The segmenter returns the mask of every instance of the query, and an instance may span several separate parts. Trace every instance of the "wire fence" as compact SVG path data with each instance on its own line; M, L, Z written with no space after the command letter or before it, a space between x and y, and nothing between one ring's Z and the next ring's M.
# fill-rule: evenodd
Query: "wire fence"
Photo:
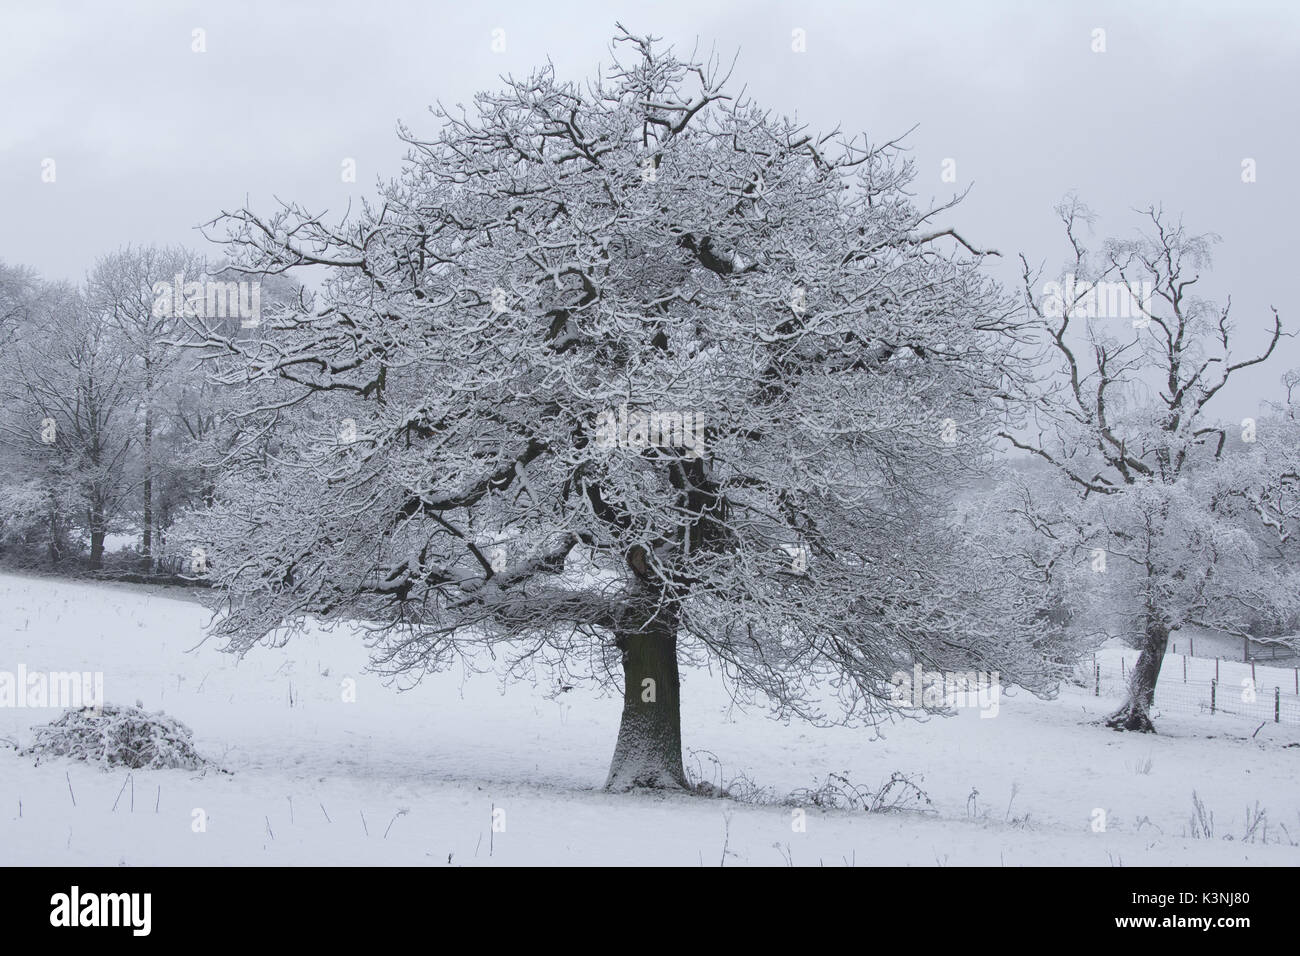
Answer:
M1262 666L1270 666L1290 670L1300 666L1300 648L1293 637L1267 640L1242 637L1240 658L1232 645L1237 640L1223 635L1209 635L1201 634L1202 653L1199 658L1211 661L1217 657L1225 661L1241 661L1247 663L1253 661ZM1176 654L1181 643L1185 654L1198 659L1196 651L1197 636L1189 633L1179 635L1177 640L1172 641L1168 650Z
M1168 712L1235 716L1265 722L1300 725L1300 668L1271 667L1257 662L1242 662L1166 654L1156 688L1154 706ZM1076 679L1097 697L1124 697L1138 653L1103 653L1081 663L1076 670Z

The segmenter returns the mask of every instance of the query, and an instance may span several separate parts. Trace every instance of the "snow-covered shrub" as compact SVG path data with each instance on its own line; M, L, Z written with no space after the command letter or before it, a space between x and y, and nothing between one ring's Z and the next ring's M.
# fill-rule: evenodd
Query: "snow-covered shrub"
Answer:
M75 491L57 485L53 490L39 480L16 477L0 468L0 551L7 563L23 566L43 564L64 558L75 557L80 549L71 525L71 517L79 503Z
M800 788L792 792L787 802L790 806L811 806L819 808L857 810L872 813L895 811L934 812L932 800L920 785L921 777L894 771L886 782L876 789L852 782L846 774L829 773L824 781L809 788Z
M61 756L109 767L124 767L132 769L199 769L209 764L195 749L192 743L192 731L183 723L161 712L149 713L138 707L105 705L97 716L92 710L68 709L54 722L36 729L35 741L22 753L36 756L38 764L42 758Z

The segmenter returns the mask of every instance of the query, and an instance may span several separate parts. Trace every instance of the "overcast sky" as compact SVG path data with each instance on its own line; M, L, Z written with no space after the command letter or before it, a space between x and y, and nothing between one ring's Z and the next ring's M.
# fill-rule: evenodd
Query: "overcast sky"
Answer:
M1023 251L1058 272L1066 252L1051 207L1073 189L1099 213L1098 234L1130 234L1138 222L1131 208L1155 202L1182 214L1190 228L1221 234L1210 293L1231 291L1238 325L1263 329L1273 304L1300 330L1293 231L1300 217L1300 3L1195 3L921 2L529 2L54 2L0 1L0 261L29 265L51 278L81 279L97 255L128 242L177 242L203 247L195 226L245 202L266 210L277 196L336 212L398 170L403 150L394 133L399 118L418 131L431 129L428 104L467 102L475 91L551 58L562 77L585 77L606 62L615 19L637 33L653 32L688 52L697 43L738 57L735 77L757 101L820 129L838 125L882 142L917 126L907 141L918 165L917 199L948 198L955 186L940 179L945 159L955 160L958 188L974 184L968 200L948 219L972 241L1012 254ZM1225 413L1251 414L1259 397L1277 394L1280 371L1300 365L1300 339L1283 343L1288 354L1233 395ZM341 182L341 164L355 159L357 183ZM1255 160L1256 182L1242 182L1242 162ZM795 29L806 35L806 53L792 50ZM493 52L493 30L504 30L505 50ZM1097 29L1104 30L1104 52L1094 52ZM193 52L198 28L207 51ZM54 182L41 177L53 159Z

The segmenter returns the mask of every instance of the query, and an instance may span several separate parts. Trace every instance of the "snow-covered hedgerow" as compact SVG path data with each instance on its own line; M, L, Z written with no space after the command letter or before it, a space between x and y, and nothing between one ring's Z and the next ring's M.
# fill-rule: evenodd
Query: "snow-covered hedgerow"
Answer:
M199 769L210 764L195 749L192 743L192 731L183 723L161 712L149 713L138 707L105 705L99 715L91 710L68 709L54 722L36 729L34 743L23 751L24 755L34 755L38 763L44 758L58 756L99 764L104 768L123 767L134 769Z

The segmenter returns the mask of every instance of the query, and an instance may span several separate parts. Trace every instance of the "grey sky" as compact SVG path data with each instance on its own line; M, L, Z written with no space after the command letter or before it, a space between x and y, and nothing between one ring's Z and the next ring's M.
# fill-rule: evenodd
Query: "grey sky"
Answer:
M908 140L920 170L914 189L920 201L951 196L954 186L939 179L943 160L956 160L957 187L975 183L968 201L948 219L974 242L1059 266L1065 253L1051 207L1072 188L1101 215L1097 235L1130 232L1137 222L1129 208L1159 201L1197 230L1222 234L1209 294L1232 293L1238 325L1264 328L1271 303L1298 329L1300 312L1287 295L1293 274L1291 230L1299 217L1300 5L1288 3L843 3L577 2L515 3L367 2L35 3L1 0L0 22L0 258L58 278L79 279L97 256L128 241L203 244L193 226L245 201L267 209L275 195L334 212L398 170L403 149L393 133L396 120L429 130L429 102L463 103L506 71L520 74L549 57L563 76L584 76L607 57L614 21L677 43L739 54L735 77L760 102L821 128L837 125L881 142L920 124ZM1281 370L1300 365L1300 340L1288 340L1276 365L1236 390L1223 412L1249 415L1259 396L1275 395ZM341 163L356 159L357 183L341 182ZM1242 183L1244 158L1257 161L1257 182ZM806 31L806 53L791 50L795 28ZM206 53L191 51L196 27L205 30ZM505 30L505 52L492 52L492 30ZM1105 53L1092 52L1095 28L1105 29ZM55 160L55 182L41 182L45 159Z

